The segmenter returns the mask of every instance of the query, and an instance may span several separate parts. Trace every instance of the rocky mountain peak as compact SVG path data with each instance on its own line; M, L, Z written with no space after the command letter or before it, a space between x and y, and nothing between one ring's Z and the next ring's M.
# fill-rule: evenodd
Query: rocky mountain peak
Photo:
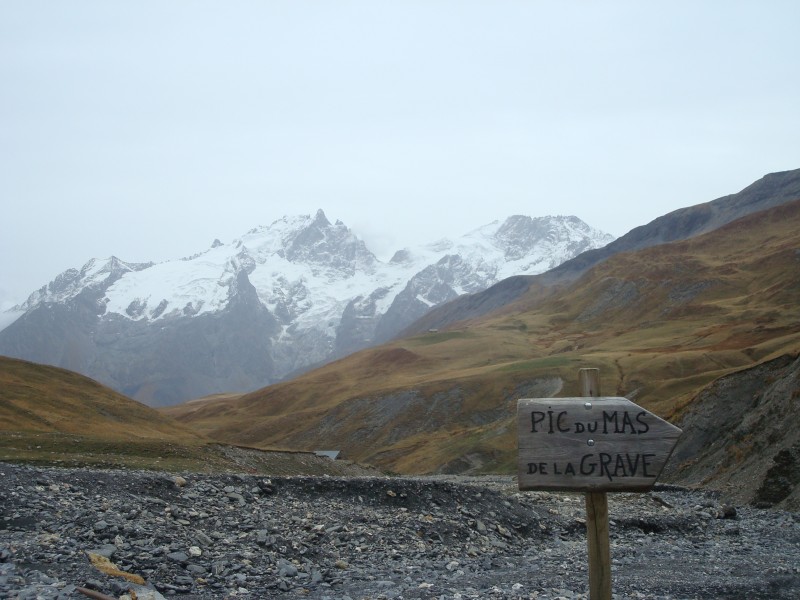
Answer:
M313 219L308 219L303 225L290 232L285 240L284 257L291 262L302 262L334 269L351 275L360 269L368 269L378 260L367 248L363 241L357 238L349 228L340 221L332 225L320 208Z
M73 268L67 270L58 275L54 280L32 293L24 303L13 309L25 311L41 303L48 302L65 302L75 297L85 289L91 289L98 292L103 292L115 282L127 273L142 270L150 267L154 263L128 263L112 255L107 259L101 259L93 258L86 262L80 270Z
M532 217L521 215L515 215L508 218L497 230L494 235L495 240L505 249L506 255L509 260L517 260L528 255L543 243L549 244L566 245L570 247L569 251L573 256L591 247L599 247L613 240L612 236L592 228L580 219L574 216L562 216Z
M554 217L543 217L533 218L529 216L519 215L515 215L506 219L504 223L499 227L494 237L498 240L507 244L512 243L516 245L524 245L528 246L545 237L550 233Z
M322 227L326 227L331 225L324 212L322 209L318 209L315 215L314 220L314 224ZM341 222L337 221L337 224Z

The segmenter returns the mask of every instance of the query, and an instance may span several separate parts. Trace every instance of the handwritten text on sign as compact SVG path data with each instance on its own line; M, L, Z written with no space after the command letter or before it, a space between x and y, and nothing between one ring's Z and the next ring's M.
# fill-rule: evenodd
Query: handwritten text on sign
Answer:
M652 487L675 446L681 430L625 398L588 398L540 398L519 400L517 410L519 439L518 475L520 490L623 491L646 490Z

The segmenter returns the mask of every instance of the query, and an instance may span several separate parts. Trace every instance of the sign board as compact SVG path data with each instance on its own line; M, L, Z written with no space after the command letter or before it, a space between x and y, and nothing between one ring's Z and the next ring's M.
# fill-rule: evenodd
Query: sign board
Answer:
M520 490L576 491L587 492L628 491L646 491L653 487L683 431L625 398L619 397L584 397L579 398L539 398L518 400L518 478Z

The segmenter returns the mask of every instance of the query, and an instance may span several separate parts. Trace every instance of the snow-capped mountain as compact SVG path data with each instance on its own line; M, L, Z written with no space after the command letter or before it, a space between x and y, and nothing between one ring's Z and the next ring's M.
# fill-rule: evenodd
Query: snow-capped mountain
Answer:
M541 273L588 249L602 247L614 238L590 227L576 217L513 217L484 226L459 238L400 250L387 262L380 261L341 221L331 224L321 210L313 216L284 217L269 226L256 228L227 245L215 240L209 249L187 258L155 264L91 259L81 270L70 269L36 292L14 309L25 314L0 333L0 353L61 366L86 374L135 398L154 405L170 404L209 393L255 389L298 371L392 337L435 306L464 294L480 291L511 275Z

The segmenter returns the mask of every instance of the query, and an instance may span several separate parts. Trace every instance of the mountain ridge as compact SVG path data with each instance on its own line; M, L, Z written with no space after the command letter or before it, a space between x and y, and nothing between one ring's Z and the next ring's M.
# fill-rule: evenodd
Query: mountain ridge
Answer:
M68 368L89 375L135 399L157 406L215 393L251 390L391 337L439 303L482 289L513 271L541 272L587 249L604 244L613 238L572 217L536 217L515 216L483 226L455 240L444 240L396 252L391 261L382 263L342 221L332 224L321 209L314 215L288 216L252 230L225 245L216 239L209 249L181 260L158 263L130 263L113 256L105 261L90 259L83 268L66 270L16 308L25 314L0 332L0 353Z
M593 266L620 252L636 250L671 241L677 241L707 232L747 215L800 198L800 169L768 174L737 192L703 203L678 209L634 229L601 248L591 249L541 274L530 276L521 275L503 280L481 292L464 297L432 310L409 328L403 330L402 335L410 335L434 328L444 328L459 321L482 316L505 305L533 289L545 296L557 286L570 283Z

